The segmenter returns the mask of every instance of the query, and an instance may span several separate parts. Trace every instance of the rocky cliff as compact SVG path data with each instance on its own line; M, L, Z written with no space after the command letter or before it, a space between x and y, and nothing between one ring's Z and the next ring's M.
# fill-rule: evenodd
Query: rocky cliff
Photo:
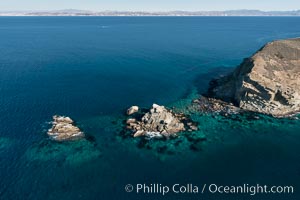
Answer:
M281 40L268 43L251 57L246 59L229 75L212 81L208 92L208 96L228 102L232 102L241 109L277 116L284 116L296 113L300 111L300 38L295 39Z

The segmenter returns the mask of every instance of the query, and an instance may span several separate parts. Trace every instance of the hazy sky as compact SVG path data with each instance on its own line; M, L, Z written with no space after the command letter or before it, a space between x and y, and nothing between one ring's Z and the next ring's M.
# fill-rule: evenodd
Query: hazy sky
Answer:
M159 11L182 10L197 11L206 10L218 10L241 9L249 9L272 10L296 10L300 9L300 0L0 0L0 10L41 10L74 9L94 10L96 11L111 10L136 11L134 10L147 11Z

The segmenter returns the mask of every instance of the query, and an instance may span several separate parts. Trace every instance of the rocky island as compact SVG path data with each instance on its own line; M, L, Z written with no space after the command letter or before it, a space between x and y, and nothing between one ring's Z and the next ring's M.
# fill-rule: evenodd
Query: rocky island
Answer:
M69 117L54 115L56 116L53 116L52 128L48 130L47 134L51 137L50 138L56 141L62 141L79 139L84 137L84 134L78 127L74 125L74 121Z
M234 111L240 110L245 111L250 111L270 115L277 117L283 117L292 115L298 113L300 110L300 38L292 39L274 41L267 44L258 51L251 57L246 59L229 75L211 81L207 96L208 98L197 99L194 102L202 106L200 110L203 110Z
M176 113L162 106L155 104L153 104L151 109L145 113L136 113L140 110L137 106L133 106L127 110L127 114L130 115L137 114L136 117L127 119L126 124L127 124L127 128L133 132L133 137L139 137L143 136L149 139L154 138L165 138L176 137L178 132L181 132L186 130L190 131L197 130L197 125L190 121L188 119L184 114L180 113Z

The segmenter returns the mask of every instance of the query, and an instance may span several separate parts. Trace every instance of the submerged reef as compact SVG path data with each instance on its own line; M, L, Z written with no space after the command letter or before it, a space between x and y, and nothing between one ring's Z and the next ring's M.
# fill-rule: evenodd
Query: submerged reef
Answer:
M99 158L102 154L100 150L98 149L97 144L86 139L81 140L61 142L58 143L52 140L44 140L38 143L33 145L30 149L28 149L25 155L27 159L31 161L46 162L51 162L55 161L59 164L69 164L73 165L80 164Z
M227 103L231 103L238 108L242 110L255 112L274 116L275 117L286 117L298 113L300 110L300 38L295 39L291 39L274 41L267 44L258 51L251 57L246 59L229 75L210 81L210 87L207 94L208 106L221 102L215 99L217 99ZM202 105L203 99L199 99L199 105Z
M4 150L12 146L14 142L10 139L5 137L0 137L0 153L3 149Z

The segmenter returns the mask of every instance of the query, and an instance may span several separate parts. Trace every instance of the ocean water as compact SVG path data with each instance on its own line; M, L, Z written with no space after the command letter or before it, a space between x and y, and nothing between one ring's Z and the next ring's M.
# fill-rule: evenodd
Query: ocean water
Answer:
M296 17L0 17L0 199L38 199L67 199L220 199L299 199L300 177L300 121L289 119L275 119L265 116L255 119L250 116L238 116L231 119L190 112L186 109L193 98L206 91L210 79L228 73L246 57L250 56L265 43L274 40L300 36L300 18ZM124 112L130 105L138 105L145 108L150 107L153 102L176 108L191 115L191 118L199 123L199 131L193 133L201 142L189 141L189 133L185 133L177 140L142 143L139 139L125 138L120 135L125 117ZM254 196L231 194L168 194L164 196L160 194L146 194L127 193L124 189L125 185L137 183L171 185L178 183L184 185L191 183L199 186L204 184L237 185L247 184L290 185L294 187L294 194L263 194ZM76 142L56 143L47 138L46 131L50 127L49 123L55 114L71 116L90 139Z

